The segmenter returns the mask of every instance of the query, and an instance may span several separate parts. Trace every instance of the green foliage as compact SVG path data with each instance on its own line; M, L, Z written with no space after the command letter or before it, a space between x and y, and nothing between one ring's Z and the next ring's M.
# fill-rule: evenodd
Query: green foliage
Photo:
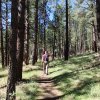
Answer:
M100 71L99 65L93 67L93 64L99 63L97 61L97 54L93 53L86 53L88 54L80 55L72 57L69 58L69 61L65 61L60 59L56 59L56 60L50 62L49 66L49 73L48 78L52 79L52 82L54 82L54 87L55 85L58 89L58 90L62 92L64 94L61 96L61 100L66 100L66 98L69 100L90 100L100 99L100 73L99 75ZM43 93L43 89L40 88L39 85L36 80L41 76L41 62L39 62L34 66L30 66L32 65L26 66L24 66L23 74L23 78L22 82L17 83L16 89L17 88L16 92L17 100L35 100ZM5 85L6 85L7 74L7 70L0 69L0 77L0 81L2 81L0 84L0 98L1 100L4 98L5 98L6 89ZM3 76L4 75L6 76Z
M66 100L66 97L69 100L93 100L98 99L96 100L100 99L100 89L99 91L100 85L99 86L100 82L100 76L99 74L100 70L99 65L95 67L92 67L91 63L95 60L97 59L94 59L95 55L96 54L86 54L88 55L83 55L70 58L68 62L66 62L62 60L57 60L52 62L51 64L52 68L50 68L50 73L49 77L53 77L54 82L57 87L59 87L59 91L60 90L65 94L63 95L61 100Z

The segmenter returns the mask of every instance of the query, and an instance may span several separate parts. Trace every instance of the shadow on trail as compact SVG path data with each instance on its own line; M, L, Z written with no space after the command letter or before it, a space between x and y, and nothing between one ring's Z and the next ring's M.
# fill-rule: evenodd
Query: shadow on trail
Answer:
M33 81L30 79L23 79L19 82L22 83L29 83Z
M7 76L7 74L3 74L5 75L0 75L0 78L3 78Z
M34 81L31 79L23 79L15 84L17 85L17 86L24 83L27 84L25 83L30 83ZM6 87L7 87L7 85L3 85L5 86L0 87L0 89L2 89Z
M7 85L3 85L5 86L0 87L0 89L4 89L3 88L7 87Z
M38 87L33 87L35 86L32 87L34 91L31 91L29 88L25 87L22 89L24 93L28 96L29 96L29 100L58 100L64 95L59 96L55 95L57 94L52 92L53 88L52 86L50 87L51 86L42 87L42 88L45 92L46 93L50 94L51 95L53 96L49 97L47 96L42 99L36 99L37 95L39 95L40 91L38 91ZM41 84L41 83L46 84L53 83L54 82L53 79L49 78L45 79L40 79L39 76L36 80L28 79L22 79L21 83L20 81L19 84L16 85L22 84L25 83L26 84L34 82ZM35 90L35 88L36 88L36 89ZM48 88L49 88L49 89L48 90Z
M53 79L39 79L35 80L37 83L49 83L54 82Z
M68 82L67 83L70 81L66 79L69 78L73 78L71 77L75 76L75 73L71 72L66 73L68 72L64 73L60 75L56 76L53 78L51 78L55 81L54 82L56 86L60 81Z
M36 100L58 100L62 97L64 96L61 94L59 94L59 92L60 90L56 88L55 89L54 80L50 78L46 78L48 79L41 79L37 80L37 83L39 83L40 87L43 91L42 95L40 94L42 97L43 98L39 98Z
M57 96L53 97L49 98L51 97L48 97L44 99L36 99L39 100L61 100L59 99L65 95L60 95L62 96Z
M39 77L35 76L33 77L32 77L29 79L22 79L21 81L17 82L17 86L18 85L25 83L25 84L32 83L36 82L36 79Z

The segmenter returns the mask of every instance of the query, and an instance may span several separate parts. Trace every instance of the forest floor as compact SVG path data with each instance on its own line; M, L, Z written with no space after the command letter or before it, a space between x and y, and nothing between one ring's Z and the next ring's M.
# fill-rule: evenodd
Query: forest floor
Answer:
M16 92L17 100L100 100L100 63L99 59L98 54L94 53L90 53L88 54L71 57L70 56L69 61L65 61L60 59L57 59L51 62L50 63L49 71L49 75L44 75L41 67L41 63L39 62L34 66L30 65L26 66L23 67L23 80L19 83L17 83L16 88ZM7 77L7 69L2 69L0 66L0 100L5 100L6 91Z
M42 72L41 73L38 79L37 80L38 84L39 82L39 87L42 91L41 90L41 94L39 94L39 97L38 95L36 99L41 100L57 100L64 94L58 89L57 85L56 87L52 79L53 78L48 78L48 76Z

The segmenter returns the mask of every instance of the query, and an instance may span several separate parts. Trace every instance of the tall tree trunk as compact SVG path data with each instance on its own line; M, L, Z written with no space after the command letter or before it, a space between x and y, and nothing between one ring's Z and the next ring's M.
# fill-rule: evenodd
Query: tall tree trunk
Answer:
M2 0L0 0L0 31L1 43L1 54L2 64L2 68L4 68L4 53L3 40L3 34L2 27L3 29L2 22L2 5L1 7L2 3Z
M64 52L64 60L68 60L69 52L69 46L68 33L68 0L66 0L66 30L65 39Z
M42 49L41 50L42 46L41 48L42 45L41 41L40 37L41 39L40 35L41 31L39 30L41 30L40 19L38 19L38 49L39 47L38 52L38 58L41 59Z
M46 49L46 8L47 0L43 0L43 4L44 10L43 8L44 18L44 49Z
M34 66L35 62L37 62L37 51L38 53L37 46L37 41L38 29L38 0L36 0L35 3L35 10L36 8L35 17L35 35L34 48L33 59L32 63Z
M56 37L55 32L54 30L53 37L53 52L52 59L54 59L55 55L55 43Z
M25 36L25 46L24 57L24 61L27 66L29 63L29 5L30 1L28 0L27 0L26 4L27 8L25 12L25 16L26 16L25 20L25 24L26 28L25 26L25 33L26 31Z
M5 66L7 66L9 62L8 59L9 55L8 57L8 4L7 6L8 0L6 0L6 30L5 43Z
M29 28L30 30L29 17L30 12L29 8L30 2L31 1L27 0L27 48L26 46L27 54L27 59L26 57L27 61L27 64L29 64L29 39L30 33Z
M16 70L17 64L16 51L17 47L16 43L17 45L17 40L18 26L17 27L18 23L18 0L12 0L11 15L12 15L11 20L11 27L12 31L10 35L9 44L9 49L10 63L8 77L7 85L7 89L6 100L15 100L16 96L15 97L16 87L15 85L16 81Z
M58 57L62 58L61 57L61 33L59 28L58 39L58 46L59 50L58 53Z
M92 32L93 36L93 51L97 52L97 39L96 28L94 22L95 21L92 22L93 26L93 34Z
M97 35L96 22L96 17L95 20L92 21L92 30L93 28L92 33L92 50L96 52L97 52ZM91 3L91 8L93 12L92 13L92 17L95 17L95 9L96 11L95 6L95 0L92 0Z
M61 35L61 56L63 59L64 55L64 38L63 40L64 33L62 37Z
M44 49L46 49L46 31L45 26L46 22L45 21L45 17L44 19Z
M18 63L17 74L17 79L18 81L22 80L22 73L23 61L24 49L24 45L25 31L25 11L26 7L25 3L26 5L26 0L20 0L20 3L19 3L21 11L20 12L19 22L18 27L19 25L18 30L19 28L18 37L18 51L17 55L18 53L17 58Z
M100 54L100 0L96 0L96 8L97 20L97 30L98 42L98 51Z
M75 55L77 55L78 51L78 29L77 31L78 27L77 22L75 23L74 21L75 25L75 34L76 32L75 36L76 34L75 39Z

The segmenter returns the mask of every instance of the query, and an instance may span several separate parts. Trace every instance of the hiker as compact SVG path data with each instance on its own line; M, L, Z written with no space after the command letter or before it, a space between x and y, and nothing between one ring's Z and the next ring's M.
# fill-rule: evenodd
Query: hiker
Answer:
M47 51L44 51L43 55L42 56L42 61L43 69L44 73L48 75L48 71L49 61L49 56Z
M45 50L43 50L42 53L41 58L42 56L42 68L43 66L43 62L44 64L43 59L43 55L45 54Z

